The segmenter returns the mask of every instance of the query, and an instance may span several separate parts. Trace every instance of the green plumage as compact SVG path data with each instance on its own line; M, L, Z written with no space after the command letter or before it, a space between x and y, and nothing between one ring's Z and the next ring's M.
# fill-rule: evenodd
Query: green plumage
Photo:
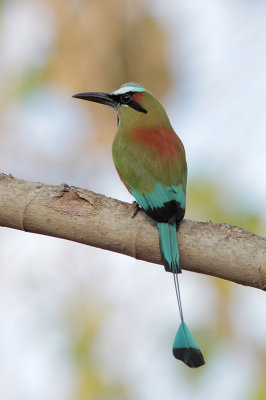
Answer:
M181 184L184 194L186 190L187 169L184 149L182 143L173 130L166 115L167 120L160 126L160 130L157 129L155 124L145 128L145 121L131 120L122 109L118 129L112 147L113 160L117 169L122 176L125 182L136 192L143 194L149 194L154 191L156 183L162 184L165 189L172 186L179 187ZM174 143L179 143L179 147L174 157L167 157L167 149L163 157L160 156L160 148L162 140L167 140L167 136L174 139ZM145 143L138 139L141 134L136 138L136 132L142 132L143 128L147 131ZM160 136L160 140L156 141L156 137L161 131L165 134ZM124 120L125 117L131 123L127 124ZM146 117L140 116L141 120Z
M186 191L187 169L184 146L174 131L163 107L152 95L140 85L133 83L124 84L120 89L110 94L98 92L78 93L75 97L100 103L113 107L118 112L118 127L112 147L113 159L117 170L122 181L144 211L157 222L159 234L159 243L162 259L166 270L173 273L174 281L181 321L173 346L173 353L176 358L181 360L190 367L198 367L204 364L204 359L196 343L184 322L177 274L181 272L179 257L179 253L176 230L184 216L186 203Z
M163 262L166 270L173 272L175 286L181 318L181 323L173 345L173 353L176 358L181 360L190 367L198 367L204 364L204 359L196 343L184 322L177 275L181 271L179 259L179 253L176 230L184 215L186 203L186 190L187 168L183 144L175 133L161 104L147 91L137 97L141 99L141 106L147 111L147 115L139 113L129 107L119 107L118 111L119 117L119 123L112 149L113 157L116 168L123 182L141 207L146 213L157 221L159 236L159 243Z

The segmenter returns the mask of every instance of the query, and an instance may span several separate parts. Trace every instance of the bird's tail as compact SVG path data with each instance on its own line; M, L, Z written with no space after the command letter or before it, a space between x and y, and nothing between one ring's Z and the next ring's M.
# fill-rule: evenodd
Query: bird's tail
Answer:
M179 264L179 252L177 240L176 227L176 222L172 223L159 223L157 224L159 232L160 249L161 253L162 260L166 271L180 273L181 271Z
M195 368L205 364L203 356L198 346L184 321L179 285L178 279L178 275L181 271L179 260L179 253L176 230L176 222L172 223L158 223L161 256L166 270L173 273L175 287L181 322L174 341L173 348L173 354L175 358L182 361L191 368Z

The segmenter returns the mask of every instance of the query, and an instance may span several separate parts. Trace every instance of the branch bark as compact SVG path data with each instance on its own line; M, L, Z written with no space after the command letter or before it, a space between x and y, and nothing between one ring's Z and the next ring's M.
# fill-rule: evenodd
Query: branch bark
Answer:
M126 203L83 189L63 184L56 186L16 179L10 175L0 174L0 226L66 239L124 254L139 259L154 263L161 264L157 226L142 210L132 219L134 208L131 204ZM214 276L245 285L266 290L266 238L258 236L241 228L223 224L185 220L181 223L178 233L182 269Z

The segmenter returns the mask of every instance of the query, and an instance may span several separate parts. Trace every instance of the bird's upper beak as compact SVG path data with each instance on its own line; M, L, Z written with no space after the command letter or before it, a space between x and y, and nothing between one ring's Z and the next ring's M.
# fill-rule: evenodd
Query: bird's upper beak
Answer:
M115 96L114 96L111 94L99 92L85 92L83 93L79 93L72 96L72 97L90 101L98 103L107 105L113 107L111 108L116 108L118 104L117 100L115 100Z

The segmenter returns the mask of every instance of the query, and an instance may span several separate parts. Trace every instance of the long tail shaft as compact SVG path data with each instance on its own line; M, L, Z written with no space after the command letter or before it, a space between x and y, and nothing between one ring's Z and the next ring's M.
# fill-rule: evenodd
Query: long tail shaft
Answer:
M178 273L182 273L179 262L179 252L176 231L176 222L172 223L158 223L161 253L164 264L167 271L171 271L173 274L174 282L181 322L174 341L173 348L173 353L174 357L182 361L187 365L192 368L198 367L205 364L203 356L198 346L184 321L184 320L178 277Z

